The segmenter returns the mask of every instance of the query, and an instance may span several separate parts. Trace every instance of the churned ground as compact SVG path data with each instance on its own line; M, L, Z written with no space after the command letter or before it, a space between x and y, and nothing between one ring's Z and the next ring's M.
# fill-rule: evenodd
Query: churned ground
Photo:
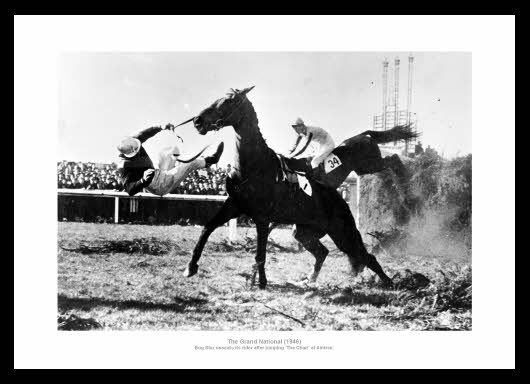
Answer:
M200 233L200 227L97 224L59 222L58 227L58 329L63 330L471 330L471 261L469 256L438 257L430 252L424 254L393 255L383 252L376 257L396 285L394 289L384 289L369 270L354 278L350 275L348 260L327 237L323 239L330 252L316 285L300 285L300 280L312 271L313 257L306 251L299 251L288 229L277 229L272 232L266 267L269 284L266 290L260 290L250 284L251 268L254 261L255 228L240 228L240 235L249 237L239 243L230 245L226 240L227 227L220 228L210 237L200 262L199 273L191 278L182 277L182 273Z

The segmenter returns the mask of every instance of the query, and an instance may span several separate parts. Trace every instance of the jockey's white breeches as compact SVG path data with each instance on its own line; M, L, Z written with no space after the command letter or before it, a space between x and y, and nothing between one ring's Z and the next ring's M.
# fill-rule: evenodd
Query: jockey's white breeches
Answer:
M147 191L157 195L162 196L169 193L181 184L181 183L192 171L205 167L206 163L204 158L200 157L189 163L177 163L174 154L175 151L165 149L159 155L159 168L155 170L155 174L151 183L145 188Z
M315 154L311 162L312 169L313 168L315 168L332 152L335 147L334 142L329 142L331 143L326 143L320 146L318 150Z

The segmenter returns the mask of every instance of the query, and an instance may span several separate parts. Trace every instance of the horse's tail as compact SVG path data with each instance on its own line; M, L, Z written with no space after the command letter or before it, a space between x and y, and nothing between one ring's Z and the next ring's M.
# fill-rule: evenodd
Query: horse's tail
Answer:
M370 135L374 140L378 144L393 142L403 140L408 140L416 138L421 135L417 132L413 131L411 127L413 124L408 124L404 125L398 125L389 130L381 131L367 130L359 135Z

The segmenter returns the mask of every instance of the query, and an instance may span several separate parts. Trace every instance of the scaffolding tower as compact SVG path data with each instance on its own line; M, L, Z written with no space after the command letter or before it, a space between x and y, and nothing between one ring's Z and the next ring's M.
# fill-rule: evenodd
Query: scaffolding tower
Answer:
M383 62L383 102L382 113L374 116L373 121L373 130L383 131L391 128L397 125L411 124L413 131L417 131L417 120L414 113L411 110L412 93L413 55L408 55L408 87L406 109L402 110L399 106L399 84L400 80L399 76L400 60L397 56L394 61L393 76L393 87L390 92L388 88L389 80L388 72L389 68L389 63L386 58ZM404 142L403 141L379 145L381 148L389 152L401 154L408 156L415 151L416 139L412 139Z

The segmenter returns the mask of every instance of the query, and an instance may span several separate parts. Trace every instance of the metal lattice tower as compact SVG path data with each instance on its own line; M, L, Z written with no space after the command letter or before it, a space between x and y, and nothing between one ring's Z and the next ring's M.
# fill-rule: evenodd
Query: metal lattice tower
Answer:
M383 100L382 119L383 129L386 129L386 119L387 111L388 93L387 95L388 89L388 85L387 87L388 81L388 61L385 59L383 62Z
M399 72L400 66L400 60L397 56L394 61L392 88L389 93L389 79L388 72L389 63L386 58L383 62L383 72L382 77L383 83L382 87L383 91L383 101L382 114L374 116L373 123L373 130L385 130L390 129L396 125L412 124L412 129L417 130L417 122L411 110L412 94L412 86L413 64L414 58L411 53L408 57L408 86L407 93L406 110L399 110L400 80ZM382 149L396 153L404 152L409 155L410 149L414 150L414 146L417 140L413 139L403 143L391 143L387 145L381 145ZM389 94L391 95L391 100L389 100Z
M399 68L400 62L399 58L395 58L394 77L394 103L393 101L394 109L394 125L398 125L399 123Z

